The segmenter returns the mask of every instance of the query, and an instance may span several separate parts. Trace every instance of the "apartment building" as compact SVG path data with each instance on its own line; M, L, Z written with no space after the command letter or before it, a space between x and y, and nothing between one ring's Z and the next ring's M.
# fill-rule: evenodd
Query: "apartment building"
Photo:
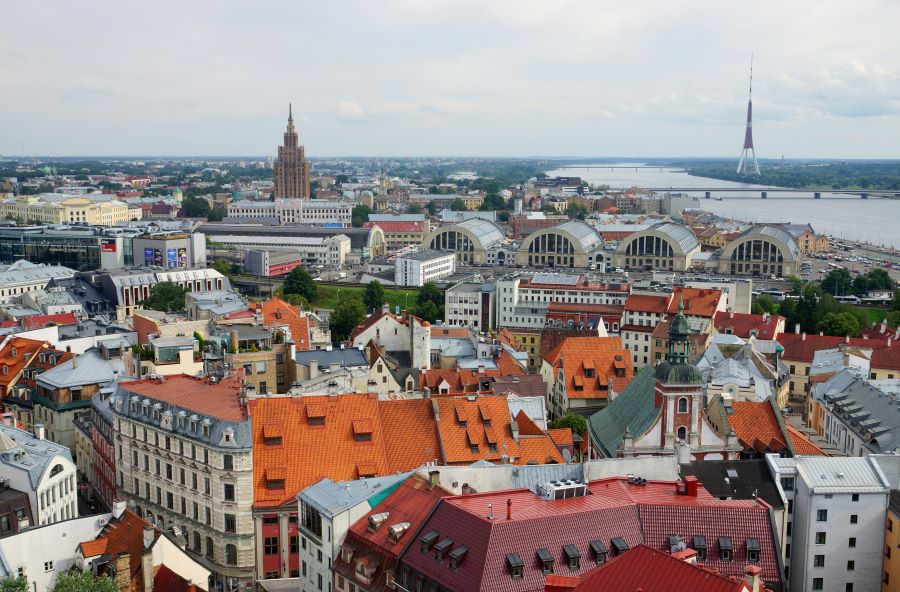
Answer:
M117 447L118 490L136 514L162 529L177 524L186 540L186 550L198 561L213 572L216 584L228 590L254 582L255 553L251 509L253 501L251 428L245 400L243 368L224 378L177 376L120 383L117 393L110 398Z
M456 268L456 254L429 250L425 250L400 256L395 259L395 285L400 286L408 286L421 287L426 283L435 281L452 275Z
M127 223L134 218L141 219L141 210L133 210L125 203L105 194L85 195L75 195L47 193L36 195L22 195L0 200L0 219L19 219L26 222L53 224L69 224L76 223L94 225L114 225Z
M293 198L286 198L273 201L261 201L241 200L234 202L228 206L228 218L264 219L275 221L280 225L291 224L336 225L343 227L350 227L352 214L352 204L325 200L305 200Z

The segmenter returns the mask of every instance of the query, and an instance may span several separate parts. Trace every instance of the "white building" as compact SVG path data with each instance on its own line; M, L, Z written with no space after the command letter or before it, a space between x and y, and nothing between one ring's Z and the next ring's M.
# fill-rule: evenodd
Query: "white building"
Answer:
M232 586L244 586L254 580L255 553L251 512L253 500L252 437L244 396L242 369L223 379L178 376L119 383L118 392L109 399L114 416L115 437L120 446L117 458L119 490L135 513L162 530L177 524L187 541L186 551L214 574L215 582L230 590Z
M35 424L36 435L10 426L0 425L0 475L12 488L28 493L35 524L40 526L78 518L76 470L69 448L45 439L45 427L41 424Z
M60 265L49 265L32 263L24 259L7 266L0 266L0 303L7 302L12 298L30 292L42 290L51 279L70 278L76 274L75 270Z
M298 496L299 531L306 541L300 548L302 591L332 590L331 565L339 553L350 526L359 519L371 511L374 505L381 501L386 493L409 477L411 473L399 473L394 475L344 482L336 482L326 478L302 491Z
M173 282L189 292L198 291L225 290L231 289L229 279L213 268L200 269L173 271L150 271L114 273L101 276L100 281L104 294L115 303L118 320L123 320L133 314L149 296L151 287L159 282Z
M598 283L588 281L584 276L554 273L537 273L530 276L516 273L504 277L496 281L497 327L534 328L543 328L546 324L546 316L551 303L560 303L590 305L624 305L630 292L630 283Z
M418 252L397 256L395 264L395 285L400 286L410 286L421 287L426 283L450 276L456 271L456 253L447 253L430 250L424 250Z
M28 579L29 588L40 591L51 590L55 584L58 574L76 566L77 547L81 541L92 539L109 523L112 514L106 513L97 515L83 517L29 529L12 536L0 539L0 578L22 576Z
M232 203L228 208L228 216L234 218L268 219L277 220L279 224L301 224L350 226L352 214L352 204L325 200L304 200L293 198L287 198L274 201L258 201L242 200Z
M783 458L775 454L767 454L766 459L775 481L782 490L788 502L787 540L784 552L787 578L792 592L808 592L821 591L836 592L881 590L882 563L884 552L884 525L890 490L890 483L874 458L806 457Z
M484 283L470 282L462 282L452 286L445 291L445 322L449 325L470 327L479 331L484 331L495 326L495 284L492 280Z

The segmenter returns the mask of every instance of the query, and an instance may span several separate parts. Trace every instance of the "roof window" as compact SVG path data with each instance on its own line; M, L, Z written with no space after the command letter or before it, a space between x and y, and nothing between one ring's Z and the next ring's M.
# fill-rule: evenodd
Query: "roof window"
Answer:
M449 553L449 566L451 570L457 569L464 558L468 552L468 548L464 545L458 545L454 550Z
M595 561L598 565L605 563L607 558L608 552L607 548L602 541L595 540L590 542L590 548Z
M581 554L575 546L571 544L563 545L563 552L566 558L570 570L576 570L580 569L580 564Z
M539 548L536 552L537 559L543 574L551 574L554 570L554 559L547 548Z
M758 539L752 538L747 538L746 541L746 545L748 560L749 563L758 563L760 555L760 545Z
M508 553L506 557L507 568L512 579L522 579L524 575L523 571L524 569L524 563L521 558L517 553Z
M613 549L615 555L619 555L630 549L629 545L623 538L619 537L613 537L610 542Z
M446 553L453 545L453 541L448 538L444 538L433 546L435 553L435 559L439 561L443 560Z
M721 561L728 562L732 562L733 552L732 542L730 537L718 537L719 557Z
M429 552L440 534L436 531L432 530L427 533L420 538L421 545L422 545L421 549L423 553Z
M694 550L697 552L697 561L705 561L707 554L707 545L705 537L698 535L694 536L692 541Z

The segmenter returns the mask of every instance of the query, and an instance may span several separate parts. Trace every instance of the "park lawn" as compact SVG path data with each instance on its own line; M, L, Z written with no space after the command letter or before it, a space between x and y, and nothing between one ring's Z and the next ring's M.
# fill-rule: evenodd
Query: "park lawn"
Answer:
M327 309L334 309L340 299L355 296L362 300L366 287L350 286L341 286L326 284L318 284L314 306ZM415 308L415 302L418 292L417 288L398 289L384 288L385 298L389 304L391 312L395 312L397 305L401 310L406 309L414 314Z
M856 306L853 309L864 311L869 315L869 326L881 322L886 316L890 309L878 307Z

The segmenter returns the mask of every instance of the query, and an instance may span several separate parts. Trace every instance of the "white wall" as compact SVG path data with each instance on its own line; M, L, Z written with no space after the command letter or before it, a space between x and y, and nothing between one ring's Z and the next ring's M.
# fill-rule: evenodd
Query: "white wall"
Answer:
M208 579L211 572L193 559L164 535L160 535L152 549L153 563L154 567L164 564L172 571L204 591L208 590Z

